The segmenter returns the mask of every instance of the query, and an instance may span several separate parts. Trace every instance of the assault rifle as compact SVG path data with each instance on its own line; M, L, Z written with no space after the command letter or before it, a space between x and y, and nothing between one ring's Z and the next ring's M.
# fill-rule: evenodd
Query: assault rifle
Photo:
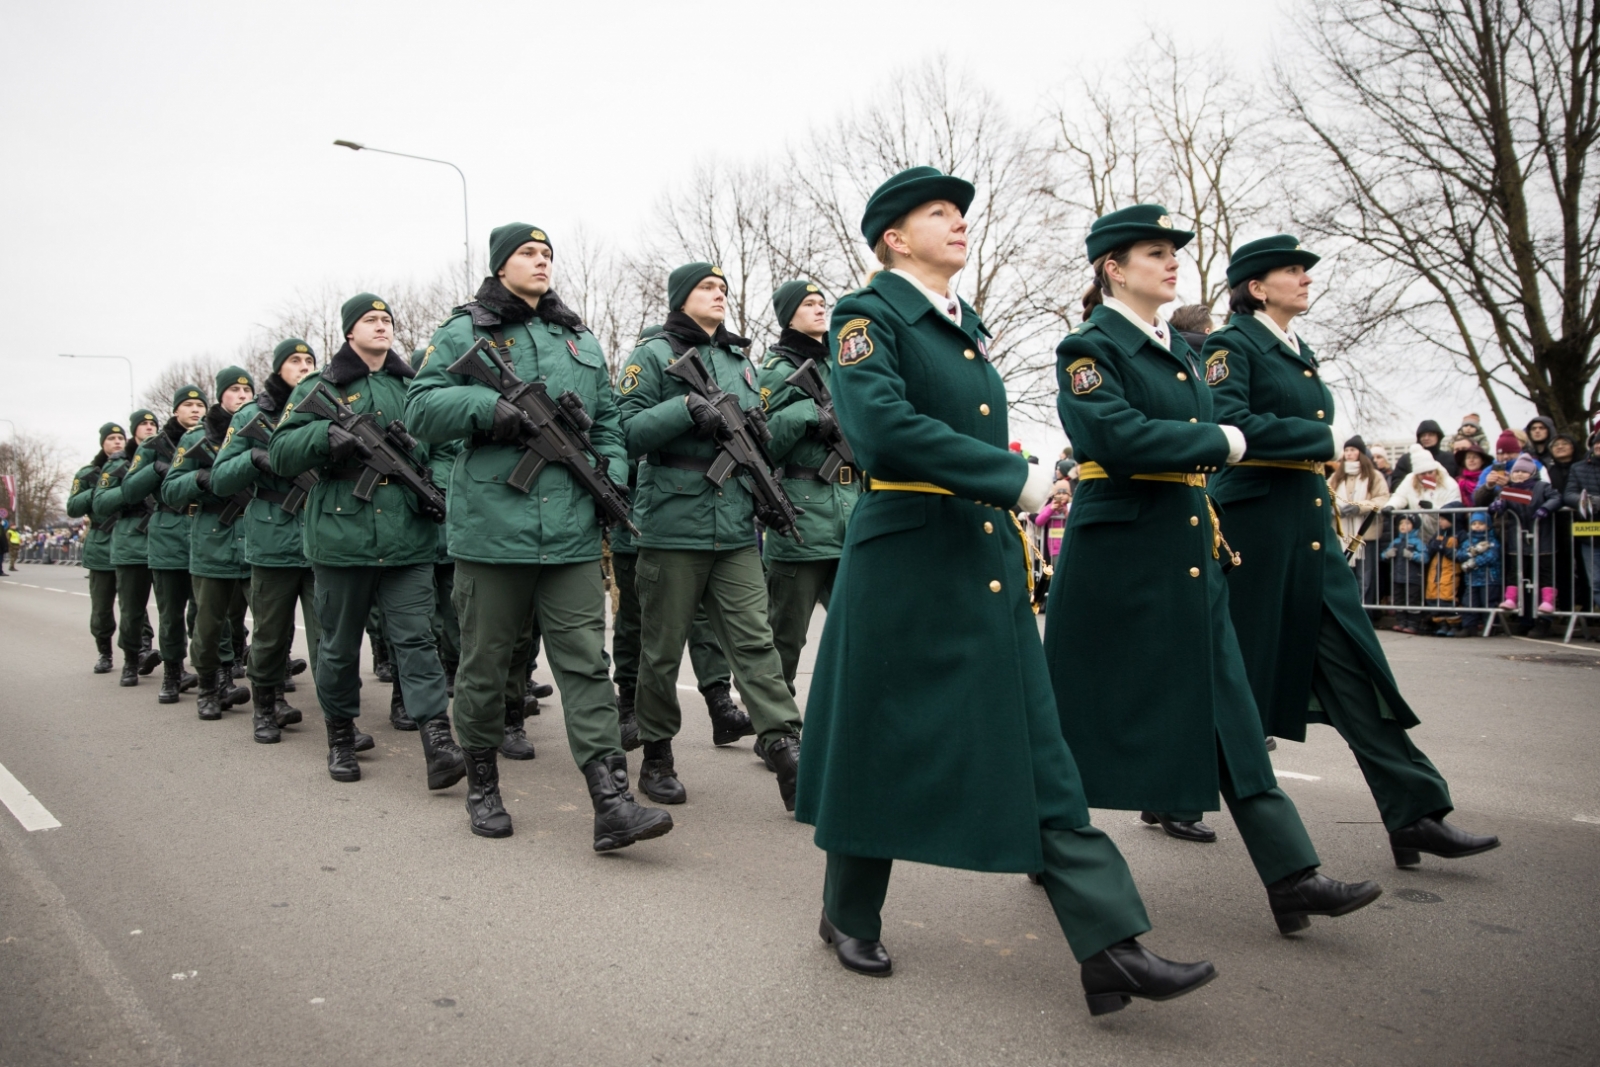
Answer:
M303 505L312 487L319 483L320 477L313 468L304 472L292 479L292 485L279 505L284 511L291 515L296 514ZM272 427L267 421L264 413L258 411L255 417L237 432L239 436L256 443L263 448L267 448L270 443Z
M722 418L723 427L717 434L718 455L706 473L705 477L720 488L739 467L750 476L754 490L757 520L802 544L796 525L800 510L795 507L772 472L773 464L765 446L772 436L758 407L748 412L741 409L736 398L719 387L694 348L690 349L665 369L666 373L684 381L690 389L712 403Z
M356 439L355 453L365 468L355 480L354 497L365 502L371 502L376 488L382 481L396 481L415 496L423 514L433 522L444 523L447 513L444 493L431 481L431 472L415 458L416 441L406 431L399 418L380 430L372 413L357 413L324 382L320 381L298 404L298 409L337 425Z
M218 515L218 522L223 526L231 526L243 513L254 496L247 491L241 491L226 498ZM204 447L195 449L188 454L196 459L195 466L200 469L211 469L214 465L219 446L209 438L209 429L201 443Z
M599 519L606 528L620 523L637 536L639 532L630 519L630 503L607 475L609 461L595 450L587 431L594 425L579 395L569 389L552 400L543 382L526 382L520 379L488 338L480 338L446 371L466 377L492 389L521 412L520 432L513 443L525 450L505 484L522 493L529 494L539 473L551 462L566 466L577 483L594 498ZM479 356L481 352L494 366L493 372Z
M854 467L856 462L853 451L844 436L835 416L832 397L816 366L814 359L807 358L798 369L785 379L786 383L800 389L815 403L819 417L818 439L830 451L818 470L818 476L825 482L833 482L841 467L847 465Z

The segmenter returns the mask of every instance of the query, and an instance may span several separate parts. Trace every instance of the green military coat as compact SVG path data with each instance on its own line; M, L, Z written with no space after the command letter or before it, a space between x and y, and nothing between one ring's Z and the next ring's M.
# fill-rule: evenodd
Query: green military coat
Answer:
M1221 468L1230 452L1227 438L1213 421L1212 400L1199 358L1178 335L1168 352L1117 311L1101 305L1057 346L1058 411L1079 463L1098 462L1112 477L1079 482L1049 594L1045 640L1063 732L1080 765L1088 801L1094 807L1160 811L1219 810L1219 744L1238 797L1252 796L1276 786L1228 608L1228 587L1215 547L1204 487L1135 479L1131 475L1162 473L1206 475Z
M816 405L804 392L784 381L808 358L814 358L825 383L831 376L831 360L827 346L786 331L784 340L769 349L757 382L772 438L767 447L775 462L787 468L798 466L816 469L828 458L828 448L807 433L816 428ZM852 472L849 484L822 483L812 479L785 477L781 484L795 505L804 511L797 525L801 543L787 537L767 536L763 546L767 561L808 561L837 559L842 551L846 527L861 491L860 481Z
M1311 694L1311 681L1324 606L1353 640L1380 695L1380 707L1408 729L1419 721L1400 694L1371 624L1360 604L1360 592L1333 526L1333 503L1322 472L1242 465L1230 468L1216 478L1212 495L1226 507L1226 535L1245 563L1229 575L1230 608L1251 685L1268 734L1303 742L1308 722L1327 722ZM1204 345L1205 365L1218 421L1239 427L1248 442L1244 460L1319 461L1334 458L1339 451L1330 429L1334 413L1333 397L1320 375L1314 354L1303 340L1297 354L1252 316L1236 315Z
M370 504L354 497L355 481L329 477L328 422L297 411L298 401L324 380L358 413L373 413L380 427L404 415L406 387L415 374L403 358L391 351L383 368L373 373L347 343L320 373L311 374L297 386L268 448L271 467L288 479L314 467L324 475L312 491L305 508L304 547L308 562L335 567L407 566L434 562L439 538L434 523L423 515L414 496L400 484L390 482L377 486ZM337 466L352 471L363 466L354 456ZM426 463L429 451L425 444L418 444L418 458Z
M143 466L136 443L130 438L125 450L106 464L102 472L102 487L96 491L92 505L92 515L97 523L116 523L111 533L112 544L111 559L114 566L146 566L148 562L148 528L155 510L155 501L150 491L134 494L127 493L128 477ZM132 488L140 488L137 481Z
M161 502L160 490L184 433L176 418L169 418L157 435L140 445L122 488L125 497L130 498L137 494L154 495L155 509L147 529L147 560L151 569L189 571L191 521L186 509L174 509Z
M641 534L635 539L638 547L680 550L726 551L755 545L754 498L743 477L734 475L719 489L701 471L665 466L662 454L710 463L718 451L715 442L692 435L693 420L685 402L690 387L664 371L677 357L677 349L694 348L721 389L737 397L741 408L748 409L760 402L753 369L741 340L718 328L718 341L684 339L699 329L679 311L668 317L667 331L675 334L671 340L663 333L643 341L628 357L618 382L619 405L628 454L639 459L633 519Z
M115 569L111 556L114 525L109 522L97 522L92 515L94 495L98 490L105 466L111 458L100 452L93 460L75 473L67 503L67 515L71 518L89 517L89 521L83 537L80 561L83 567L90 570L111 571Z
M876 490L864 493L850 521L809 693L795 816L816 826L815 843L825 850L988 871L1040 871L1040 827L1076 828L1089 822L1074 762L1062 738L1029 596L1023 543L1009 513L1028 478L1025 458L1009 451L1005 384L985 356L987 335L973 308L962 304L962 326L955 326L906 280L884 271L839 302L831 323L836 366L830 382L841 424L871 481L934 483L952 495Z
M244 558L244 525L238 518L227 524L222 523L221 509L227 501L214 490L202 490L198 481L199 470L214 469L216 457L228 439L231 416L218 404L214 404L198 426L182 437L167 477L163 481L160 492L162 502L171 508L188 508L190 512L190 557L188 569L193 576L220 579L241 579L249 577L250 569Z
M291 389L274 373L264 384L263 391L234 415L227 440L216 461L212 475L212 490L224 497L247 491L254 495L238 523L243 529L245 562L265 568L306 568L303 544L303 505L293 515L282 507L293 480L263 473L253 463L252 452L263 445L239 434L261 413L273 429L282 419Z
M611 479L622 485L628 469L618 412L599 343L591 332L533 318L526 322L506 321L476 302L458 310L435 332L407 398L407 425L419 439L460 449L449 474L448 554L457 559L490 564L557 565L598 561L602 556L601 531L594 500L562 464L548 464L525 495L505 483L524 454L522 447L488 440L499 392L447 371L479 338L498 331L503 339L502 355L522 381L543 383L552 399L569 390L578 394L594 423L588 434L597 451L608 460Z

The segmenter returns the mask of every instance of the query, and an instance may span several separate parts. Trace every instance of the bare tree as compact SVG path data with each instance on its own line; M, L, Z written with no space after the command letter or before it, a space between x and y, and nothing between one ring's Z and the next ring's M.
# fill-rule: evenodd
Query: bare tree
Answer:
M643 328L661 319L660 305L664 303L663 277L658 277L581 228L565 241L556 260L558 294L578 313L603 348L610 377L614 383Z
M1600 320L1600 199L1585 181L1600 133L1600 8L1590 0L1315 0L1301 26L1311 61L1279 70L1278 85L1305 137L1284 154L1307 161L1294 177L1303 191L1295 208L1302 229L1332 243L1343 277L1340 314L1346 346L1366 345L1379 356L1420 351L1439 352L1476 381L1503 426L1507 423L1501 392L1525 398L1565 430L1577 430L1600 406L1600 360L1595 345Z
M14 527L38 529L64 516L65 496L72 470L64 447L57 439L24 432L16 434L0 445L0 474L12 474L16 479L17 508L13 523Z
M142 396L142 405L163 418L171 414L173 395L180 387L191 384L200 387L210 401L215 403L215 378L220 371L234 361L222 356L206 353L188 356L165 365L147 385Z

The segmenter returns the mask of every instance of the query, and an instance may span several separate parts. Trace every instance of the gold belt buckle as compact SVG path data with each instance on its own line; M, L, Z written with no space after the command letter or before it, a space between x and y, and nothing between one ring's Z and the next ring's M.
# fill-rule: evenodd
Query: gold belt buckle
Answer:
M197 514L200 508L200 504L197 502L193 502L186 507L186 514L190 516Z
M1187 474L1183 476L1185 484L1192 487L1205 487L1207 484L1207 477L1203 474Z
M853 470L850 465L841 465L837 473L836 483L840 485L851 485L854 479Z

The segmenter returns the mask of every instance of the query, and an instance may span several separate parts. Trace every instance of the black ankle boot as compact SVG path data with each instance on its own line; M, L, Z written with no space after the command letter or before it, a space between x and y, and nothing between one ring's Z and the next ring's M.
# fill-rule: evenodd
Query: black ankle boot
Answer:
M776 775L781 798L786 810L793 813L795 806L795 796L797 785L800 741L797 735L788 735L775 740L764 747L764 757Z
M280 728L297 724L303 721L303 716L301 711L289 704L285 698L283 688L279 687L274 690L273 718L275 725Z
M158 703L169 704L179 702L180 686L184 674L181 661L168 661L163 663L163 675L158 697Z
M412 732L418 729L416 721L410 717L406 709L403 692L397 678L392 686L389 720L392 728L399 731Z
M833 947L841 965L858 973L873 977L886 977L892 975L892 960L880 940L865 940L849 937L837 929L823 911L818 934L825 943Z
M361 780L361 772L352 747L354 720L346 718L325 718L329 749L328 762L329 775L333 780L341 782L353 782Z
M225 711L251 702L251 692L249 688L234 684L233 667L224 664L218 671L218 700Z
M1142 811L1139 818L1147 825L1159 825L1167 835L1182 840L1203 843L1214 843L1217 839L1215 831L1202 821L1187 821L1170 819L1165 814Z
M451 734L448 713L442 713L421 724L420 733L427 766L427 789L432 790L445 789L459 782L466 775L465 756Z
M199 689L197 697L197 714L200 719L210 721L222 718L222 707L217 686L220 671L207 671L205 684Z
M375 742L372 736L365 733L352 721L353 736L352 745L353 751L358 753L373 750L375 746Z
M281 730L275 715L275 702L276 693L274 687L264 686L256 686L253 695L253 735L255 742L263 744L274 744L281 742Z
M643 742L643 758L639 774L639 789L658 804L680 804L686 802L686 790L676 776L670 739Z
M1418 865L1424 852L1447 859L1463 858L1480 854L1499 847L1500 843L1498 836L1472 834L1448 823L1443 816L1426 816L1389 834L1392 851L1397 866L1403 868Z
M125 653L125 658L118 684L123 687L133 687L139 685L138 660L134 655Z
M700 690L706 702L713 729L713 744L719 746L730 744L744 737L753 736L756 732L747 714L732 701L730 684L726 682L717 682Z
M92 669L94 674L103 674L110 673L113 669L113 664L111 646L108 639L104 642L97 643L98 657Z
M1149 951L1133 937L1115 944L1081 963L1081 978L1091 1016L1120 1011L1134 997L1158 1001L1172 999L1205 985L1217 975L1211 962L1182 963L1166 960Z
M197 688L199 681L198 673L191 671L183 670L183 660L179 659L177 663L180 679L178 688L180 693L185 693Z
M463 749L468 787L466 800L470 829L475 835L491 838L511 837L513 830L512 821L504 806L500 791L495 748Z
M148 676L163 662L159 651L153 648L147 640L141 646L138 657L138 674L142 676Z
M375 648L373 655L373 672L378 681L387 684L393 683L396 677L393 664L389 657L386 649Z
M674 827L670 813L640 806L628 789L628 776L626 755L614 754L585 765L582 769L587 782L595 813L593 849L598 852L623 848L635 842L663 836Z
M1360 909L1375 901L1382 893L1381 887L1371 880L1352 884L1338 881L1321 874L1316 868L1306 868L1266 886L1269 903L1281 934L1287 935L1309 927L1309 916L1341 916Z
M636 691L634 687L619 687L617 699L621 744L624 751L631 751L640 747L640 741L635 710L635 697Z
M506 758L516 760L533 760L536 755L534 747L527 739L524 726L525 720L522 702L514 699L505 704L504 736L499 748L499 753Z

